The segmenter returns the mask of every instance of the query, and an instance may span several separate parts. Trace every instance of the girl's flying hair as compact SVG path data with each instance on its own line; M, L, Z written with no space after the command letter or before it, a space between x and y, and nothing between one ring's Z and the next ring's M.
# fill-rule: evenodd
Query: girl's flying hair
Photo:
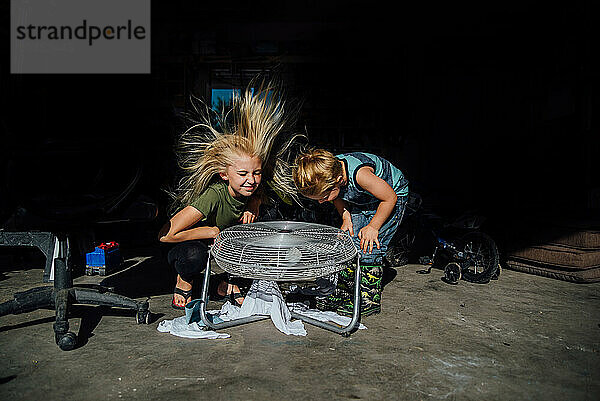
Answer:
M289 134L287 129L293 126L299 106L293 106L289 111L277 83L253 80L241 95L234 91L232 109L217 114L198 98L192 97L191 102L193 109L192 113L183 114L188 126L178 139L175 148L178 164L184 175L180 180L174 193L171 194L174 199L171 209L172 213L188 205L212 183L218 173L223 172L236 156L258 157L262 162L262 176L276 192L289 195L298 202L298 197L291 176L291 151L301 134ZM212 124L211 117L217 122Z

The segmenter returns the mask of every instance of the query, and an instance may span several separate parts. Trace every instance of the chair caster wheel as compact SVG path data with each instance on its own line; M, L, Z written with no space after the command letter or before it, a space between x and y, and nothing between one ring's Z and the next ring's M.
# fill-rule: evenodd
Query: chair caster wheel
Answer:
M56 334L56 342L60 349L64 351L69 351L74 349L77 344L77 337L75 333L71 332L66 332L68 333L62 334L64 335Z
M150 313L147 309L146 311L138 311L136 314L136 319L138 324L149 324L150 322Z
M460 279L461 279L462 275L461 271L461 267L458 263L452 262L447 264L444 270L444 278L447 283L453 284L457 284Z

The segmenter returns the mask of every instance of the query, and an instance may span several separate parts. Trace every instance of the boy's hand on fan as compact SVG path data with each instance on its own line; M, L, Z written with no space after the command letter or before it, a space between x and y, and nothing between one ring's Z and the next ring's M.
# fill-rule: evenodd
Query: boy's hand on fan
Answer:
M340 229L343 231L348 231L351 236L354 236L353 226L351 216L349 212L345 211L342 217L343 221L343 223Z
M368 224L359 231L358 235L360 242L362 251L365 253L367 252L372 253L373 247L374 242L379 250L380 248L380 244L378 240L378 230Z

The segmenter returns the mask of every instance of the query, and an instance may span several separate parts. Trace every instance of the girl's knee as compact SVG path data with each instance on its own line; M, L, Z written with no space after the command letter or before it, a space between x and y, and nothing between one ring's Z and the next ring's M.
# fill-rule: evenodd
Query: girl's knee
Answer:
M186 249L181 256L184 260L190 263L199 263L206 262L207 254L208 254L207 250L196 248L195 248L189 247L191 248Z

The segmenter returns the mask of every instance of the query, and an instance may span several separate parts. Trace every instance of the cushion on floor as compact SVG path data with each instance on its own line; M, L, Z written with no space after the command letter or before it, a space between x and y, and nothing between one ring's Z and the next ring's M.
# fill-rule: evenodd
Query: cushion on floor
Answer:
M600 282L600 267L589 268L587 269L568 269L550 265L545 265L537 262L525 261L509 258L506 263L508 267L514 270L556 279L578 283L585 283Z
M536 262L548 265L570 269L586 269L600 267L600 250L593 251L583 250L557 245L545 245L541 246L532 246L527 248L510 251L509 258L519 260L523 262Z
M508 267L525 272L575 282L587 282L600 281L600 222L588 218L570 219L561 217L556 214L545 219L529 217L507 222L510 227L504 250Z

